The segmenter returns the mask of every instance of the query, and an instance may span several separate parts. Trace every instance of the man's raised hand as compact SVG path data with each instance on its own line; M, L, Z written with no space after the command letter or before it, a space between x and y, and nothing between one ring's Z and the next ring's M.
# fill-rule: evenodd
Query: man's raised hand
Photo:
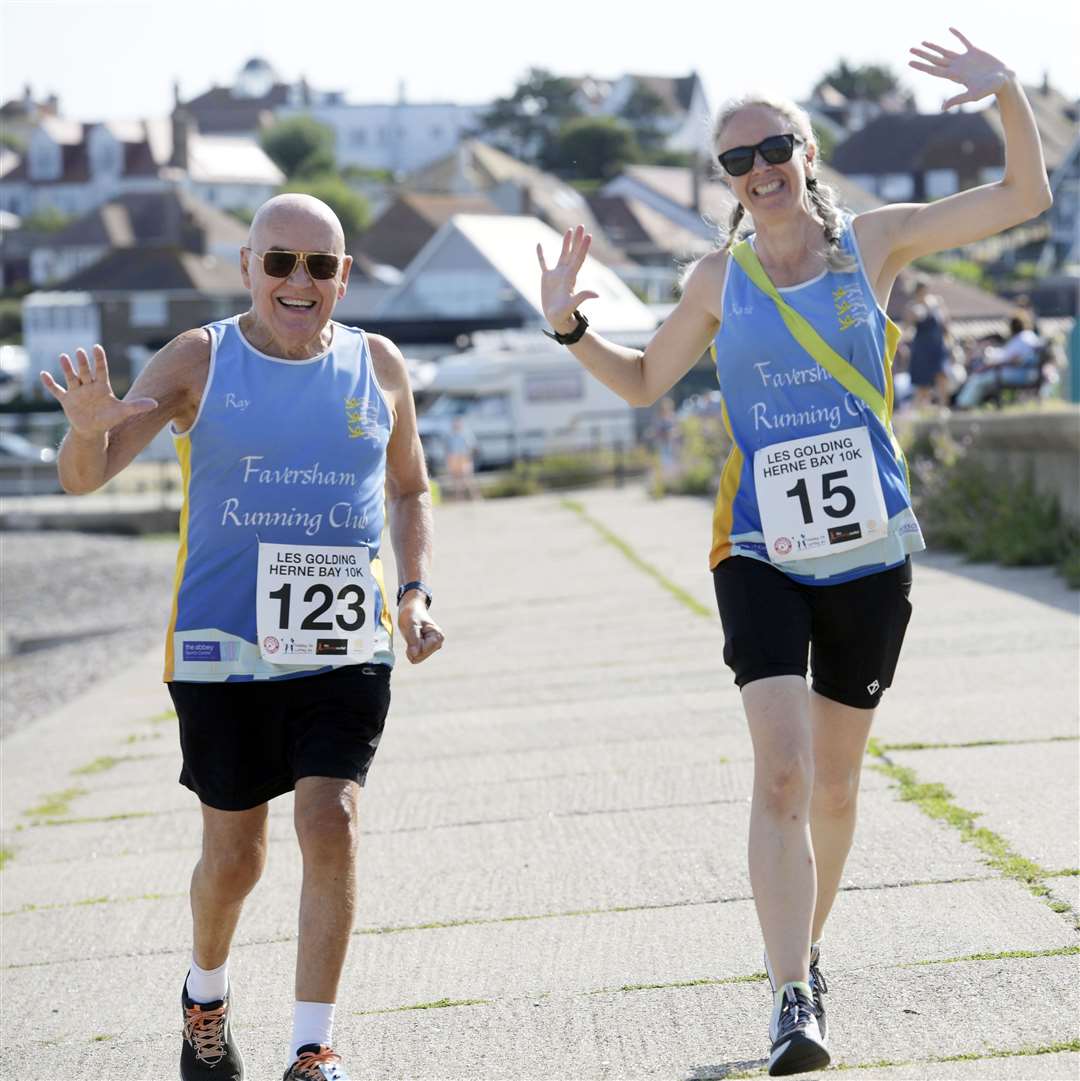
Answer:
M60 403L71 427L76 433L87 436L103 434L130 417L149 412L157 407L158 402L152 398L116 399L110 384L106 354L102 345L94 345L92 362L83 348L77 349L75 363L67 353L59 357L67 388L61 386L49 372L40 372L42 384Z

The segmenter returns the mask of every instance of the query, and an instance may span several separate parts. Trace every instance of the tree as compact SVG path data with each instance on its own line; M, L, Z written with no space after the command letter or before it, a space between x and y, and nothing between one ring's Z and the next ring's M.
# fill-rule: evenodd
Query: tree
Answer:
M297 177L311 177L331 172L335 167L334 150L335 138L332 129L307 116L294 116L278 121L262 134L261 145L268 155L290 179Z
M65 227L74 220L72 216L66 214L54 207L45 205L33 213L22 218L22 228L28 231L46 233L56 232Z
M292 192L308 194L324 202L337 214L347 238L357 236L367 228L371 217L370 205L365 197L351 188L337 175L325 174L318 177L298 179L284 186L281 192Z
M488 111L480 117L480 132L491 136L493 143L522 160L537 162L545 157L560 126L564 121L581 115L581 110L573 99L576 87L572 80L556 76L544 69L532 68L517 85L510 96L496 99Z
M662 98L646 84L637 81L631 94L620 111L619 116L631 125L641 148L649 157L663 150L664 135L658 123L659 119L668 115L669 110Z
M852 66L845 60L841 59L838 64L825 74L815 87L815 93L826 84L830 85L850 100L858 100L880 102L882 98L894 93L901 95L905 99L911 99L911 94L902 85L897 77L890 68L875 64L856 66Z
M572 176L584 179L608 179L620 172L626 164L642 160L642 153L632 129L625 121L612 117L579 117L565 121L553 142L547 164L552 170L565 176Z

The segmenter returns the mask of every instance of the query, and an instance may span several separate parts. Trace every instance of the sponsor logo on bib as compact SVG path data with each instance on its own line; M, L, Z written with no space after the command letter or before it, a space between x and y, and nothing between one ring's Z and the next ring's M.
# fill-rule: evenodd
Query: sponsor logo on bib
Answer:
M774 542L774 550L780 555L787 555L792 549L792 542L788 537L780 536Z
M277 653L280 647L280 642L275 636L266 636L263 640L263 648L264 652L271 654Z

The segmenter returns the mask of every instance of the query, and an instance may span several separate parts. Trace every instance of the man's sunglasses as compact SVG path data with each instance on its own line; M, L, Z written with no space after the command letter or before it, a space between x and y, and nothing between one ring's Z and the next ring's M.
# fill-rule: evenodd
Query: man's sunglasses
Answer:
M249 249L253 255L259 258L267 275L276 278L288 278L294 271L298 262L303 264L309 276L315 280L326 280L334 278L337 274L341 263L340 257L336 254L321 252L306 252L273 249L263 253Z
M763 160L770 164L781 164L790 160L796 145L804 145L805 140L789 133L768 137L754 146L741 146L730 149L718 155L718 162L730 176L740 176L749 172L753 166L755 153L759 153Z

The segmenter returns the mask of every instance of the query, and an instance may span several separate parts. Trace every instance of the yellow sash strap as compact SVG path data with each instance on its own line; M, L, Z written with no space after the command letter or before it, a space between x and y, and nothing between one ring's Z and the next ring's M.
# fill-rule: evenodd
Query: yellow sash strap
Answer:
M866 404L888 434L897 460L904 463L904 456L892 429L890 412L882 395L864 376L825 342L809 322L785 301L767 275L757 255L747 240L743 240L732 249L731 255L755 285L772 299L790 332L800 346L822 367L827 371L848 391Z

